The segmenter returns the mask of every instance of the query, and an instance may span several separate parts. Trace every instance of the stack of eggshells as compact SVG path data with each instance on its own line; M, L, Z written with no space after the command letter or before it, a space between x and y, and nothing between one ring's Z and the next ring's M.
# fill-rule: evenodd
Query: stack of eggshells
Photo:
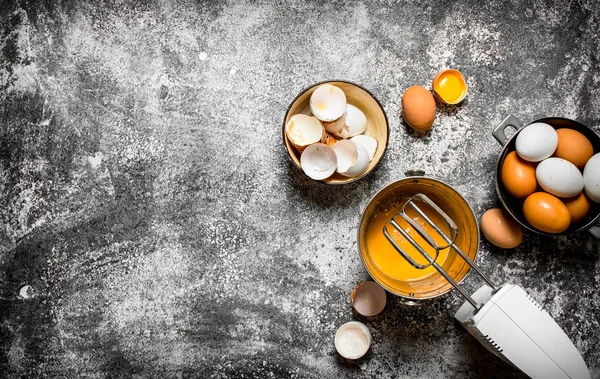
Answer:
M562 128L556 129L547 123L537 122L526 126L516 137L515 150L507 155L501 169L501 176L504 187L511 196L523 200L523 213L525 218L534 228L547 233L560 233L566 230L570 225L583 219L591 209L591 201L600 203L600 153L594 154L593 144L581 133L571 128Z
M344 91L338 87L330 84L323 84L315 89L310 98L310 107L311 115L301 114L293 115L287 123L285 129L286 135L289 141L301 154L301 166L306 175L315 180L327 179L336 172L346 177L356 177L365 172L377 149L377 140L365 134L368 124L365 114L358 108L348 103Z

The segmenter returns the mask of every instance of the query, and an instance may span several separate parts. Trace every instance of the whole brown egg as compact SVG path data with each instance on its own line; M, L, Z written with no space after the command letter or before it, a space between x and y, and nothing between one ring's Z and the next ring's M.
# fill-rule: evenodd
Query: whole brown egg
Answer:
M433 95L426 88L416 85L408 88L404 93L401 102L402 112L402 116L409 126L418 131L423 132L428 130L433 124L436 113L436 104Z

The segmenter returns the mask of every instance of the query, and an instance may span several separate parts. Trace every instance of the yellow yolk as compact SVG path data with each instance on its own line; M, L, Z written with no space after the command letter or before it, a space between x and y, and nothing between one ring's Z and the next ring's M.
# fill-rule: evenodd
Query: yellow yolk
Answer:
M451 71L449 71L441 74L441 75L435 86L434 90L445 102L449 103L453 103L457 101L463 94L465 86L461 78L457 76L457 74Z
M391 280L404 281L414 281L421 280L437 272L433 266L422 269L415 268L395 250L383 233L383 228L390 218L400 212L405 200L377 213L370 223L367 232L367 248L372 261L379 271ZM389 224L387 229L397 244L418 264L428 264L427 260L396 230ZM448 245L439 234L410 207L407 207L407 215L414 220L430 235L439 246ZM425 242L405 221L399 223L400 217L394 218L426 252L430 257L435 257L435 249ZM417 204L429 218L440 227L446 235L451 235L448 227L441 216L425 204ZM439 265L443 265L449 255L449 248L441 250L436 261Z

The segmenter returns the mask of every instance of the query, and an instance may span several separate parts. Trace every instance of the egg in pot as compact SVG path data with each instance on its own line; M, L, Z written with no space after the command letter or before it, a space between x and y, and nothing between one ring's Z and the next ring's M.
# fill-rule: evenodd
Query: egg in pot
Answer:
M585 192L589 199L595 202L600 203L600 152L591 157L586 164L583 172L584 188Z
M561 158L553 157L544 160L540 162L536 169L536 178L541 187L547 192L559 197L572 197L578 195L583 190L584 186L583 176L577 167L570 162Z
M583 169L587 161L593 156L594 150L592 144L588 138L581 133L575 130L567 128L561 128L556 131L558 136L558 144L554 154L554 156L564 159L570 162L580 169Z
M563 201L569 212L571 217L571 223L577 222L583 219L587 215L591 208L591 204L589 200L586 195L582 192L577 196L571 198L565 199Z
M537 189L536 172L536 165L520 158L516 151L512 151L504 159L501 170L501 177L504 187L511 196L521 199L526 197L533 193Z
M558 136L556 131L551 125L541 122L537 122L529 125L522 129L517 136L515 143L515 148L519 156L526 161L535 162L539 162L551 156L556 150L558 143Z
M530 224L535 228L541 231L554 234L563 232L570 226L571 216L567 207L560 199L546 192L535 192L526 198L523 205L523 213L526 220Z

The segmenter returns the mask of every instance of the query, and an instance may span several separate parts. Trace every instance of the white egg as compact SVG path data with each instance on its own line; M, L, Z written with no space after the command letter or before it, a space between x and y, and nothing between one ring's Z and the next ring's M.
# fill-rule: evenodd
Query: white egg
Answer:
M345 94L341 88L328 84L324 84L315 89L315 90L311 95L309 104L312 113L315 117L324 122L331 122L340 118L346 111L347 103Z
M301 154L301 166L306 175L315 180L322 180L327 178L333 174L337 167L337 158L333 148L321 143L316 143L307 147Z
M356 164L358 157L358 148L356 144L349 140L341 140L333 145L333 149L337 157L337 171L342 174L348 171L352 166Z
M377 149L377 140L374 138L370 136L361 134L353 137L350 140L365 147L369 155L369 160L373 159Z
M540 186L547 192L559 197L570 197L578 195L583 190L584 184L583 176L577 167L565 159L553 157L546 159L539 163L536 169L536 178Z
M520 131L516 139L515 148L519 156L526 161L535 162L539 162L551 156L557 148L558 142L558 136L556 130L551 126L545 123L538 122L530 124Z
M588 198L595 202L600 203L600 153L597 153L589 159L585 166L583 173L583 177L585 194L589 197Z
M355 163L344 172L337 171L342 175L349 177L355 177L360 175L365 172L368 166L369 162L369 155L365 147L350 140L347 141L356 145L357 149L358 155ZM345 141L339 141L338 144L343 142Z

